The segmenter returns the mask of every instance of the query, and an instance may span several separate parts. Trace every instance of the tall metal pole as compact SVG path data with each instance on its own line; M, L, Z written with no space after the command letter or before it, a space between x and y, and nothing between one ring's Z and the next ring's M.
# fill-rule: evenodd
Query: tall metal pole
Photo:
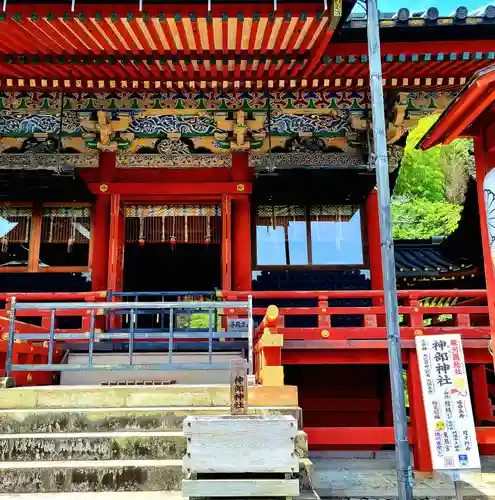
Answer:
M367 0L367 29L369 58L375 165L379 206L379 219L381 246L386 317L390 375L391 385L398 486L398 500L413 500L411 458L408 440L408 433L402 372L403 368L402 364L395 267L394 248L392 233L392 223L390 199L389 177L383 93L379 27L379 17L377 5L377 0Z

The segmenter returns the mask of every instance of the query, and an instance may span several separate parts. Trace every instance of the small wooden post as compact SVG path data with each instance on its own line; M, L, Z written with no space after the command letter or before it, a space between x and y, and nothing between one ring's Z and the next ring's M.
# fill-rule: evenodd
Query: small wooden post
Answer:
M248 412L248 366L246 360L242 359L243 360L231 360L231 377L230 381L231 395L231 415L246 415Z

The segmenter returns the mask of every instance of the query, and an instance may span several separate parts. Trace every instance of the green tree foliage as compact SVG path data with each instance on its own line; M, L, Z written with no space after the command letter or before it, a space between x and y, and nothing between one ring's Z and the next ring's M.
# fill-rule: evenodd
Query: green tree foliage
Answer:
M436 120L436 116L429 116L419 121L418 125L409 133L394 194L399 197L406 200L418 198L436 202L445 200L444 190L443 186L444 182L444 175L441 164L440 158L441 148L437 147L426 151L422 151L414 149L421 138L433 124Z
M461 212L462 206L452 204L445 201L430 201L426 199L417 198L408 200L395 199L392 201L393 223L393 228L394 238L401 239L428 239L434 236L445 236L452 233L457 227Z
M394 237L400 239L427 239L433 236L448 236L456 229L464 201L469 174L474 168L474 161L469 152L472 145L470 140L463 139L457 140L446 146L440 146L424 151L414 149L418 142L438 118L438 114L420 119L416 128L409 133L398 179L395 187L392 205Z

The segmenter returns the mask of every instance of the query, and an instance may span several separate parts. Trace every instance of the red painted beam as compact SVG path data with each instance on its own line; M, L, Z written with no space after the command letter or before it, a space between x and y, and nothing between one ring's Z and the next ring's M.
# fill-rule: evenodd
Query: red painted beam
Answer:
M495 40L462 40L446 41L435 41L395 42L386 42L381 44L381 52L383 56L390 54L394 55L403 54L407 55L418 54L454 53L473 52L490 52L495 51ZM330 56L344 56L353 55L355 56L368 55L367 43L354 42L354 43L329 44L326 54Z
M386 342L385 341L381 349L370 349L365 346L355 349L350 349L346 346L342 349L303 350L288 350L284 349L282 352L282 365L306 365L329 364L352 364L356 365L367 364L377 364L388 365L389 361ZM403 356L404 363L407 359L404 351Z
M304 430L308 436L308 441L310 446L327 446L366 445L372 445L377 444L381 445L390 444L394 444L394 436L393 427L305 427ZM478 444L495 444L495 427L476 427L476 432ZM416 440L413 430L409 427L409 442L414 445Z
M495 444L495 427L476 427L476 433L478 444Z
M347 398L341 397L304 397L304 391L299 390L299 404L305 411L332 412L376 412L380 411L381 407L380 399L376 398L361 398L351 397Z
M305 328L280 328L280 334L281 332L286 340L295 340L316 341L324 338L326 342L331 341L377 339L386 339L386 327L343 327L335 328L307 327ZM423 334L428 335L453 334L460 333L464 338L477 339L490 338L490 327L473 327L469 328L451 327L439 327L435 326L423 328ZM415 338L415 328L409 327L403 327L401 330L401 336L403 340ZM325 338L321 335L324 330L328 332L329 336Z
M236 292L226 291L225 294L234 295L239 298L246 298L251 294L254 298L273 299L301 299L325 297L329 299L358 298L370 298L383 297L383 291L379 290L355 290L337 291L333 290L305 291L287 291L276 290L272 291L248 291ZM474 298L487 296L487 290L398 290L397 295L400 298L418 299L430 297L446 298L451 297Z
M234 194L239 192L239 183L224 182L186 183L166 183L162 184L142 182L143 183L122 182L120 183L111 183L105 184L107 187L106 194L134 195L182 195L207 194L211 195L216 194ZM102 194L100 187L101 183L89 183L88 187L93 194ZM243 183L243 187L242 194L251 194L252 188L251 183Z
M362 339L334 340L286 340L284 343L284 351L306 351L321 350L325 349L329 350L340 349L386 349L387 345L385 340ZM488 349L489 338L479 339L463 339L463 345L466 349L465 352L466 362L471 363L481 363L486 359L490 362L491 358L483 351ZM401 339L401 347L404 349L415 349L415 341L412 339L407 340Z
M307 434L308 438L309 446L326 446L369 445L378 445L395 444L393 427L305 427L304 430ZM409 430L409 442L414 445L414 434L411 428Z

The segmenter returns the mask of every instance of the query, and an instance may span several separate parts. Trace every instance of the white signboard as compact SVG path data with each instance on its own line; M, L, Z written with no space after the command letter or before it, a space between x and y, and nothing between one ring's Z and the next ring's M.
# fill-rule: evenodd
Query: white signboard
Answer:
M433 469L442 471L453 470L471 470L480 468L480 461L465 364L462 346L461 335L432 335L415 337L420 370L422 390L426 416Z
M229 318L228 321L228 331L231 332L247 332L248 330L249 325L248 320L247 318Z

